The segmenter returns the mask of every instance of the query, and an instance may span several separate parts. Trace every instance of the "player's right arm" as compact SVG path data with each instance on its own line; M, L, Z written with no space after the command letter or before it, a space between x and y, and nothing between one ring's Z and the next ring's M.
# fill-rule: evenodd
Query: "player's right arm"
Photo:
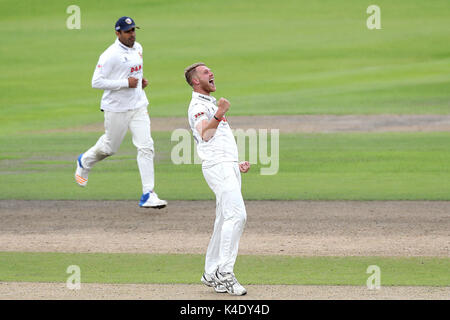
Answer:
M218 109L215 114L214 117L209 120L203 120L196 125L196 128L199 133L204 141L209 141L213 137L220 122L223 117L224 117L230 106L229 100L222 98L217 103Z
M113 55L103 54L100 57L93 75L92 82L92 87L96 89L109 90L118 90L122 88L135 88L137 84L137 78L135 83L130 83L130 79L134 79L135 78L125 79L113 79L114 67L115 63L120 63Z

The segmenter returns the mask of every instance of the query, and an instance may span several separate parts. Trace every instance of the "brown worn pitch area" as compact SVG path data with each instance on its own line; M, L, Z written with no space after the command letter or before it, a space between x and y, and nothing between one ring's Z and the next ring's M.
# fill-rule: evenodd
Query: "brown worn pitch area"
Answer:
M446 201L299 201L246 201L248 221L240 245L240 254L272 254L314 256L320 255L347 256L449 256L450 240L450 202ZM212 230L215 216L215 201L170 201L169 206L163 209L144 209L138 207L137 201L29 201L1 200L0 205L0 251L102 252L161 253L205 253Z
M450 240L450 201L372 201L368 202L350 201L246 201L248 220L240 245L240 254L272 254L311 256L329 255L334 256L449 256ZM0 205L0 251L104 252L179 253L204 253L212 230L214 218L214 201L170 201L169 206L160 210L139 208L136 201L29 201L1 200ZM30 298L51 299L222 299L230 296L216 294L202 285L123 285L83 284L82 291L70 292L61 284L11 283L0 283L0 299ZM363 287L341 286L249 286L248 299L450 299L449 288L409 287L383 287L378 291L371 291Z
M229 116L228 120L232 129L279 129L281 133L320 133L343 132L417 132L450 131L450 115L391 115L281 115L259 116ZM163 118L151 117L151 128L152 132L159 131L170 131L180 128L189 129L187 117L181 117ZM60 129L47 130L44 132L100 132L104 131L103 123L96 123L90 125Z
M225 293L217 293L203 285L173 284L82 284L80 290L68 290L64 283L0 283L0 299L51 299L55 300L62 299L88 299L92 300L99 299L105 300L120 299L171 300L233 300L237 301L244 300L313 300L318 299L325 300L329 299L338 300L352 300L413 299L417 300L430 299L437 300L450 299L450 287L382 287L378 290L370 290L362 286L326 286L274 285L247 285L248 294L240 297L231 296Z

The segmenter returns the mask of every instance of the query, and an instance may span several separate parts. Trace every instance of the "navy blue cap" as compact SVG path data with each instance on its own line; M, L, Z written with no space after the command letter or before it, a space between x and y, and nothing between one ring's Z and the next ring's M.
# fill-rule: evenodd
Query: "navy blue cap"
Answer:
M134 27L139 29L139 27L136 27L135 24L134 20L130 17L124 16L120 18L119 18L116 23L115 26L115 30L118 31L126 31Z

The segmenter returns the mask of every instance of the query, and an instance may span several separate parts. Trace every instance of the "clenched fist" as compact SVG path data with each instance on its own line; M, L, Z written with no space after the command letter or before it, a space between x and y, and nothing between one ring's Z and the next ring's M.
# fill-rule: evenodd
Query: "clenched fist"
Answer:
M129 78L128 79L128 87L131 88L137 88L138 83L139 79L131 77Z
M227 99L223 98L220 98L217 104L218 108L218 112L221 117L220 118L224 116L227 111L228 111L230 107L230 103Z
M245 173L249 171L250 167L250 163L248 161L244 161L244 162L239 163L239 168L242 173Z
M142 87L143 89L148 86L149 82L147 79L143 78L142 79Z

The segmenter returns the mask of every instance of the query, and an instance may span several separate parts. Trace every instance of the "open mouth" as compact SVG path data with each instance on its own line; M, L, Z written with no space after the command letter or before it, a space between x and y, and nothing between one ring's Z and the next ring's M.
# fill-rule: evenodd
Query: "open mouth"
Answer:
M214 85L214 78L212 79L210 79L209 82L210 84Z

